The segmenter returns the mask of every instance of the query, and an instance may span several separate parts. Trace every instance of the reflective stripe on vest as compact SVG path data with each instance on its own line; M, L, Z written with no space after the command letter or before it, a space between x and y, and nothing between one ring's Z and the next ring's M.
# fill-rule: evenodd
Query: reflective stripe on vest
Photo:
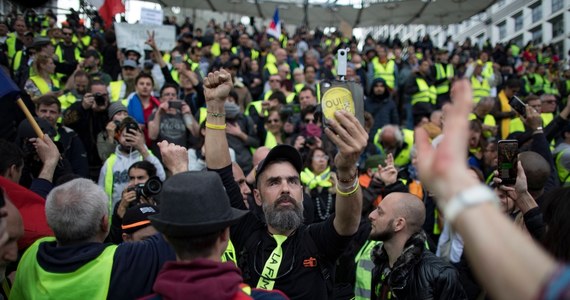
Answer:
M414 141L414 130L405 129L401 129L403 136L405 145L403 147L394 159L395 166L400 167L404 166L410 163L411 160L410 155L411 148L413 147ZM385 152L382 146L379 141L382 129L380 128L377 132L374 138L373 142L380 150L383 154Z
M481 97L486 97L490 96L491 88L489 84L487 79L483 78L483 81L481 82L474 76L471 77L471 82L473 93L473 97L474 103L478 103L480 101Z
M430 103L435 105L437 97L436 89L435 86L429 86L426 81L422 78L421 77L417 77L416 79L416 83L418 87L419 91L416 93L412 95L411 102L412 105L416 105L418 103L423 102Z
M555 163L559 179L561 183L564 187L570 186L570 171L564 167L564 166L561 161L561 157L562 158L564 154L569 148L566 148L561 151L557 153L555 159Z
M114 256L117 246L115 245L110 245L105 248L99 256L74 271L65 273L52 273L45 270L39 265L36 258L40 244L46 242L56 240L52 237L50 238L43 238L35 242L24 254L18 266L18 270L12 291L10 299L106 299L110 284Z
M374 68L374 78L383 78L390 89L393 89L395 85L395 63L393 60L389 60L386 64L386 67L381 63L377 57L375 57L372 61Z
M32 80L42 95L44 95L52 91L53 90L45 80L41 77L37 75L29 77L31 81ZM52 78L51 81L53 87L57 88L59 87L59 83L56 79Z
M374 247L382 243L383 242L377 241L367 240L361 249L360 249L355 258L356 267L355 284L355 291L354 289L355 296L354 300L362 300L371 298L372 281L372 269L374 268L374 264L372 260L371 253Z

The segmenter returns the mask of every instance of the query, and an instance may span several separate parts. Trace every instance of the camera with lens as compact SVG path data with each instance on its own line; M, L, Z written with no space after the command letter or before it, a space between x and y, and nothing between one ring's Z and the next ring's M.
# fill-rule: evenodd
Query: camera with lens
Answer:
M307 137L305 141L305 145L310 146L312 146L316 144L316 140L315 137L311 136L309 137Z
M133 122L127 122L125 125L127 132L134 132L139 131L139 127L137 123Z
M141 183L129 188L128 187L128 191L136 191L136 201L131 202L130 206L137 205L140 201L141 196L144 196L146 198L150 198L160 193L162 189L162 182L157 176L153 176L148 179L145 183Z
M96 105L100 106L104 106L106 101L105 97L100 93L95 93L94 96L94 100L96 104Z

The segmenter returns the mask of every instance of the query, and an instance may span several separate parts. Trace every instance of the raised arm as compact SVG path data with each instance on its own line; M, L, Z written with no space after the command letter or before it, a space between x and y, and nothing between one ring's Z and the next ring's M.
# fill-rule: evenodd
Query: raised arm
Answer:
M358 179L358 171L356 165L360 156L367 144L368 135L355 116L346 111L337 111L335 114L336 121L328 120L330 127L326 128L325 132L329 139L336 145L339 150L334 160L337 169L336 200L334 227L338 234L344 236L348 236L353 234L357 231L361 216L362 200L362 194Z
M226 167L231 164L229 149L226 133L226 125L224 104L225 100L233 86L230 74L227 71L223 70L210 73L204 80L204 93L206 101L207 112L206 123L205 148L206 164L209 169L220 169Z
M498 299L536 299L544 282L555 272L556 263L527 236L523 235L506 216L502 214L493 202L496 196L486 187L481 185L476 179L468 175L467 159L468 116L472 108L472 93L468 80L460 80L453 85L451 96L454 103L446 109L446 121L443 134L444 138L437 149L432 148L426 131L420 128L416 129L416 140L418 151L418 163L420 179L436 197L438 205L464 240L465 250L477 277L492 297Z

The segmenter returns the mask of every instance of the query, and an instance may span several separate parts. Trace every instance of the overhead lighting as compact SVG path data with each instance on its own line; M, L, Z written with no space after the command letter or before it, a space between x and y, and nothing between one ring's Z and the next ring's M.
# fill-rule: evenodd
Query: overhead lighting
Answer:
M172 5L171 10L174 14L179 14L181 12L181 8L177 6L173 6Z

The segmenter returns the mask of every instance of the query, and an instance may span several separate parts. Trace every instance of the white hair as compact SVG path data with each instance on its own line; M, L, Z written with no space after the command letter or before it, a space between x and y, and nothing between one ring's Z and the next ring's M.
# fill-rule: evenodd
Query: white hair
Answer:
M381 130L381 133L380 138L382 138L382 136L386 131L388 129L392 129L394 132L394 137L396 140L399 147L401 147L404 143L404 139L403 134L401 130L398 126L390 124L386 124L388 125L383 126Z
M76 242L88 240L96 236L99 231L102 218L106 215L110 215L109 199L104 190L92 181L87 179L75 179L53 189L47 197L45 206L47 222L50 227L53 231L57 240L61 242Z

